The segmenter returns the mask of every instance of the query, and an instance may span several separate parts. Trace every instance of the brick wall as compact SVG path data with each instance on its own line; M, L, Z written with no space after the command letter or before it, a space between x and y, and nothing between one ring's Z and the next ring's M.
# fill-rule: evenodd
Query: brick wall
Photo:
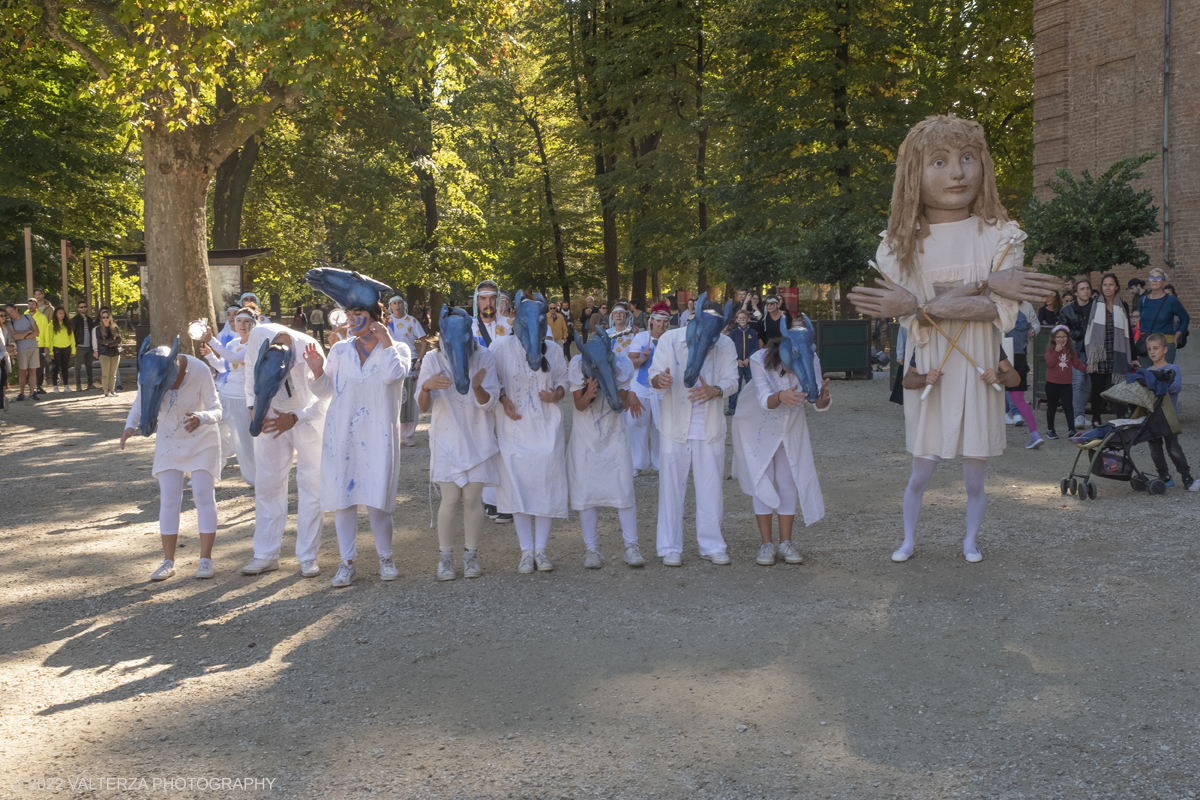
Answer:
M1152 190L1162 226L1163 187L1162 160L1163 106L1164 0L1034 0L1034 181L1038 196L1046 200L1053 194L1043 185L1059 166L1078 174L1085 169L1097 176L1117 160L1146 153L1157 155L1143 167L1144 176L1137 187ZM1171 270L1162 261L1163 237L1161 231L1138 242L1151 258L1151 265L1166 268L1186 308L1200 313L1200 47L1200 1L1174 0L1172 11L1170 142L1170 257L1177 266ZM1123 284L1132 276L1145 277L1145 272L1126 267L1116 270Z

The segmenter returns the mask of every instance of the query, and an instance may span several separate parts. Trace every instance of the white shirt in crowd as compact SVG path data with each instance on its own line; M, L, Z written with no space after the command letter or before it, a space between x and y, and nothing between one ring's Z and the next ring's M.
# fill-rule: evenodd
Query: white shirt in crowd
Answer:
M649 373L650 380L669 369L673 384L662 392L660 431L663 436L682 445L690 438L702 438L704 442L713 443L724 439L727 428L722 400L737 390L738 383L735 346L729 338L721 335L710 349L701 368L700 377L711 387L720 387L724 395L702 404L693 404L689 398L689 389L683 384L688 355L685 328L676 328L665 333L659 341ZM693 426L693 416L700 421Z

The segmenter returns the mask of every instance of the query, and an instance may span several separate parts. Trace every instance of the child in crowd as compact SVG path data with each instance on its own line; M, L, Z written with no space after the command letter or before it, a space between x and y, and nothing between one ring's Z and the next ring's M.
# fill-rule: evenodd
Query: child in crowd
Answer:
M1069 330L1066 325L1056 325L1051 332L1051 341L1044 356L1047 367L1045 386L1047 399L1047 439L1058 439L1054 426L1057 409L1061 406L1064 412L1070 436L1076 436L1075 415L1072 393L1072 369L1086 372L1086 366L1080 361L1072 343Z
M1174 485L1163 452L1165 443L1166 451L1180 474L1185 488L1194 492L1200 492L1200 481L1194 480L1177 435L1170 433L1160 439L1151 440L1149 444L1152 458L1159 475L1169 487ZM1168 343L1165 335L1156 333L1147 337L1146 342L1147 353L1152 363L1152 370L1168 369L1173 371L1174 376L1167 391L1173 407L1178 412L1178 396L1181 390L1181 373L1178 365L1168 363Z

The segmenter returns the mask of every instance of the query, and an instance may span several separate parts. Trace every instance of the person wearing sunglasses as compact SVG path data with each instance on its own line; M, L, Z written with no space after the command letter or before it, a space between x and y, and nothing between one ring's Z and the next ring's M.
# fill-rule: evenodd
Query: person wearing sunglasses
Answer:
M1176 296L1166 293L1167 276L1164 270L1156 268L1151 270L1147 277L1148 291L1136 300L1140 323L1139 336L1136 346L1139 357L1146 355L1146 342L1149 336L1155 334L1163 335L1167 344L1167 362L1174 364L1176 349L1186 346L1190 316Z
M122 341L120 329L113 318L109 307L105 306L100 309L98 325L95 330L97 351L101 365L101 383L104 397L116 397L115 387L120 360L120 346Z

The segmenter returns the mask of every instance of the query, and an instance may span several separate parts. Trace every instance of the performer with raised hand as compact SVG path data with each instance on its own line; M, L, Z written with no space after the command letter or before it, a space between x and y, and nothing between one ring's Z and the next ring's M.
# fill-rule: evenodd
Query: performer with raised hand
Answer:
M151 341L147 336L138 355L138 388L120 440L120 449L124 449L126 441L138 430L145 436L155 435L155 453L152 472L160 484L159 528L164 560L151 575L151 581L162 581L174 575L185 474L190 472L193 498L197 509L200 544L200 556L196 578L213 578L212 553L217 527L215 483L219 478L222 460L218 427L222 411L210 369L205 363L191 356L180 354L178 336L171 347L150 348Z
M904 498L904 541L891 558L903 562L914 554L916 528L925 490L939 461L961 455L967 496L967 524L962 553L970 563L983 559L975 543L986 505L984 482L987 458L1003 453L1005 441L1003 394L977 374L994 368L1000 359L1001 335L1013 327L1021 301L1039 302L1059 285L1059 279L1022 268L1024 232L1008 216L998 197L994 168L980 124L950 116L933 116L912 128L899 150L888 227L876 257L885 278L874 288L856 287L849 296L860 313L876 317L900 317L916 355L918 374L940 373L936 386L929 390L906 389L904 400L908 450L913 454L911 477Z
M559 403L565 395L568 379L564 354L546 338L548 305L540 293L528 299L521 290L517 292L513 335L500 338L490 348L496 362L502 410L496 412L496 430L500 453L500 478L497 499L498 512L513 514L521 549L518 572L549 571L554 567L546 552L553 517L567 518L568 495L562 417Z
M356 575L357 507L366 507L379 559L381 581L392 581L399 576L392 556L393 520L399 474L401 441L399 415L404 383L411 365L411 353L406 343L393 341L383 320L379 292L392 289L352 271L320 268L308 271L306 281L345 309L349 336L333 345L326 361L315 342L306 346L303 356L314 378L312 388L317 395L331 400L325 416L321 456L321 506L324 511L333 511L341 561L331 584L334 588L350 586Z
M493 410L499 399L500 386L492 353L478 344L471 331L471 319L464 310L443 306L439 326L439 350L427 353L417 387L417 400L422 411L432 411L429 429L430 447L430 480L439 486L441 497L437 520L439 549L437 579L445 581L456 579L453 550L455 519L458 509L462 508L465 546L463 557L463 576L477 579L482 573L478 557L484 517L482 497L485 486L495 487L499 481L498 452Z

